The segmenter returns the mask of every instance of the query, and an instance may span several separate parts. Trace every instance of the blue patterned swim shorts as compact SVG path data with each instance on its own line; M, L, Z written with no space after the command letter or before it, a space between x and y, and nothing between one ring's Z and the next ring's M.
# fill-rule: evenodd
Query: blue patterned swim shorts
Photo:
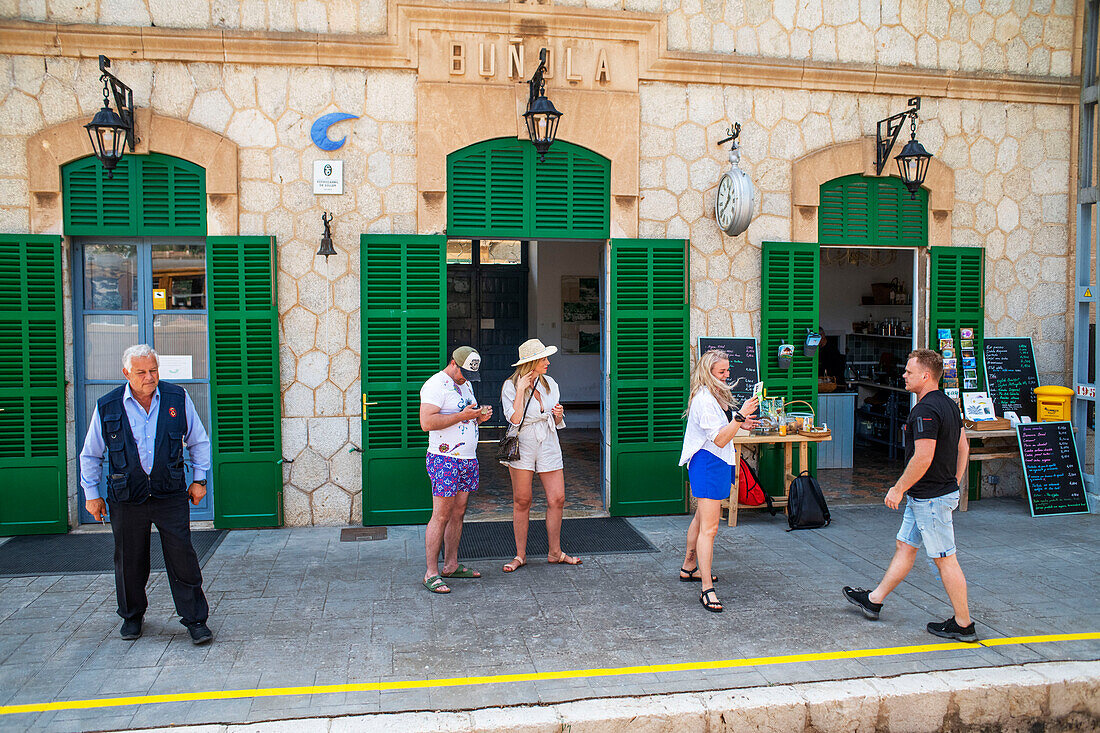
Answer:
M433 497L453 497L460 491L472 493L477 491L479 487L479 467L477 458L465 459L429 453L426 459L427 472L431 481Z

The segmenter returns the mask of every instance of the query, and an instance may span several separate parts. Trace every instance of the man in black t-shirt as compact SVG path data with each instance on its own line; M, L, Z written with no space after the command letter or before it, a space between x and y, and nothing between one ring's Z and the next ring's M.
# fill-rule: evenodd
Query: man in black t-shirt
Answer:
M918 402L910 412L906 427L906 467L901 477L888 491L884 502L890 509L898 509L904 495L908 495L901 528L896 538L896 552L880 584L874 590L846 587L842 591L849 602L860 607L867 619L877 619L885 599L905 578L911 569L921 545L936 564L954 610L953 617L943 622L928 623L927 630L936 636L970 642L977 641L974 624L969 615L966 581L956 556L951 512L958 506L960 486L969 456L969 445L962 427L958 406L938 388L943 366L942 358L932 350L918 349L910 354L904 374L906 389L916 394Z

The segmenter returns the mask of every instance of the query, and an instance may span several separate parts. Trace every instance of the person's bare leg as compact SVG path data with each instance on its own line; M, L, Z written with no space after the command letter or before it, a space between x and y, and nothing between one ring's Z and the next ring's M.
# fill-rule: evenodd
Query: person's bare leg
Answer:
M438 564L438 559L444 540L445 529L449 521L454 502L454 497L433 497L433 509L431 517L425 531L426 568L425 581L429 578L440 574Z
M470 493L460 490L453 499L453 504L449 519L444 529L444 559L443 572L448 573L454 572L458 566L458 549L462 532L464 518Z
M529 526L529 517L532 500L532 487L534 472L526 470L509 467L509 471L513 493L513 527L516 550L516 557L526 562L527 552L526 548Z
M887 596L905 579L912 568L919 549L899 540L896 540L896 551L883 578L877 587L871 591L868 597L872 603L882 603Z
M953 607L955 620L959 626L966 627L971 623L968 607L967 585L966 580L956 555L952 554L946 557L933 559L939 570L941 579Z
M702 580L702 591L713 588L712 573L713 546L721 520L721 504L720 500L700 498L698 502L696 515L698 519L698 535L696 546L699 573Z
M693 570L697 565L697 552L696 548L699 535L699 513L697 504L697 509L693 516L688 528L687 534L685 559L682 565L682 569Z
M545 491L547 503L546 526L548 541L548 558L553 562L563 562L567 564L573 564L574 558L563 553L560 541L561 525L563 516L565 499L564 495L565 487L563 468L555 471L539 473L540 479Z

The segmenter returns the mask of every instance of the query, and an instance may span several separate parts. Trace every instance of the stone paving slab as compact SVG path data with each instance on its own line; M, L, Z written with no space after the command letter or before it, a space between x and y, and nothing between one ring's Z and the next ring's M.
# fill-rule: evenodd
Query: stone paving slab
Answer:
M392 527L385 541L340 543L338 527L231 532L204 569L215 642L193 648L175 617L164 573L153 575L144 637L131 643L119 639L112 580L109 575L0 579L0 705L119 696L541 672L717 660L940 643L923 630L926 623L951 614L933 565L920 557L909 580L889 599L880 622L867 622L840 595L840 586L876 583L889 559L901 514L876 506L838 508L828 529L786 533L784 521L761 512L743 512L737 528L721 527L716 545L715 570L726 613L710 615L698 603L698 584L677 581L688 517L649 517L630 520L661 551L656 554L590 557L579 567L548 566L538 558L516 573L505 576L496 563L479 563L484 579L454 582L450 596L431 596L418 585L423 572L423 527ZM823 680L890 677L907 673L1100 658L1100 641L1079 641L975 648L906 655L554 680L521 681L466 687L295 695L52 711L0 717L0 730L82 731L197 723L237 724L276 719L511 705L557 704L582 699L798 684ZM1097 528L1094 515L1032 519L1022 501L986 499L956 517L960 561L968 576L973 613L981 638L1100 631L1100 574L1096 568Z

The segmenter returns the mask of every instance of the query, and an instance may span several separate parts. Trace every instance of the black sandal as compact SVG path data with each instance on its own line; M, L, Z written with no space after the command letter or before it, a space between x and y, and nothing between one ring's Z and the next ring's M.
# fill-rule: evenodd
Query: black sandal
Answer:
M681 574L678 579L682 582L701 582L702 579L699 573L698 565L695 569L689 570L683 568L679 569ZM718 576L712 574L712 583L719 580ZM685 573L688 577L683 577Z
M702 592L700 596L700 602L708 611L716 613L721 613L724 609L721 603L718 599L715 589L713 587ZM714 600L710 601L706 600L708 595L713 595Z

